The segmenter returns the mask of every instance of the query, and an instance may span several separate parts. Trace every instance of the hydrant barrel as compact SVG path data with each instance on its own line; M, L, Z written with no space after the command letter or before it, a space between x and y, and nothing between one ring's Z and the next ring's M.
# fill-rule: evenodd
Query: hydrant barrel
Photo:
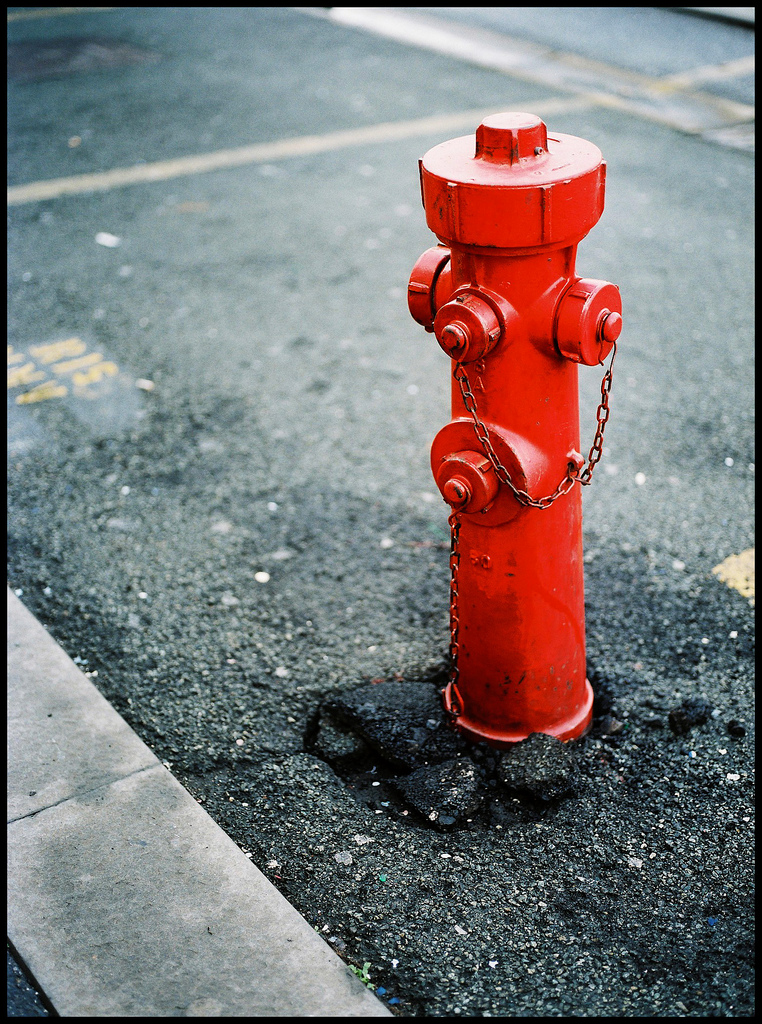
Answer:
M541 731L565 740L583 734L592 716L592 690L586 677L581 482L588 482L580 452L578 364L600 364L612 350L622 328L620 290L608 282L576 276L576 246L602 216L606 167L599 149L585 140L550 132L538 117L525 113L502 113L486 118L473 135L446 142L428 151L419 165L426 221L441 244L425 253L411 275L409 299L412 316L432 332L452 362L452 417L432 442L431 470L451 513L451 675L443 699L455 726L471 739L503 747Z

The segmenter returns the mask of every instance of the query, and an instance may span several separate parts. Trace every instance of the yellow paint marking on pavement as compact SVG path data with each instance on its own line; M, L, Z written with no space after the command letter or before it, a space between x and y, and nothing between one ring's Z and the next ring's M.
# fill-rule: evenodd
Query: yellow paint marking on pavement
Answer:
M72 376L72 380L77 389L85 388L89 384L98 382L105 376L116 376L119 372L118 367L112 362L108 361L106 362L98 362L87 370L74 372Z
M31 346L29 350L31 355L39 362L46 364L52 363L64 358L78 356L86 351L86 344L78 337L73 337L68 339L48 344Z
M731 555L711 570L723 582L743 595L754 605L755 593L755 548L749 548L736 555Z
M16 396L15 401L17 405L30 404L69 395L69 388L60 381L48 375L70 375L74 395L80 398L96 399L103 394L103 389L90 387L105 379L118 376L120 371L116 363L104 359L102 352L87 352L87 344L80 338L75 336L63 340L29 346L28 353L18 353L8 344L8 389L35 386Z
M44 8L32 10L11 12L7 13L7 23L11 22L82 13L90 13L117 10L123 8L109 7L59 7L55 8Z
M68 373L100 362L104 359L101 353L91 353L83 356L53 365L52 370L57 374Z
M172 212L181 213L205 212L209 210L210 204L208 201L201 201L197 202L193 201L187 201L175 205Z
M328 152L351 147L383 143L462 130L472 131L485 117L495 112L495 105L491 107L400 122L389 122L313 136L304 136L127 167L9 187L7 195L8 205L17 205L85 193L108 190L128 185L161 181L189 175ZM540 100L527 99L516 106L544 115L580 110L589 105L585 98L572 97Z
M46 381L29 391L17 396L15 400L16 404L30 404L54 398L67 396L68 391L67 387L55 381Z
M45 377L44 372L38 370L34 362L28 362L22 366L14 368L8 371L7 380L7 389L25 386L36 381L41 380Z

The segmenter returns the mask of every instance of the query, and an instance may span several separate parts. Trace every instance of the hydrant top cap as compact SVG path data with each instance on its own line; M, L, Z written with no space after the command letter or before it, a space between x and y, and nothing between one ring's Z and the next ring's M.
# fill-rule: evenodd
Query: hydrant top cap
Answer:
M477 129L475 135L458 137L435 146L423 156L422 173L460 184L481 187L536 188L594 174L603 163L602 151L594 144L578 137L557 133L549 133L541 118L529 113L507 112L487 116Z
M429 226L445 245L455 243L479 246L515 247L558 244L579 241L599 219L604 207L605 163L598 147L582 138L548 131L542 120L533 113L506 112L487 116L474 134L451 139L430 149L420 161L422 196Z

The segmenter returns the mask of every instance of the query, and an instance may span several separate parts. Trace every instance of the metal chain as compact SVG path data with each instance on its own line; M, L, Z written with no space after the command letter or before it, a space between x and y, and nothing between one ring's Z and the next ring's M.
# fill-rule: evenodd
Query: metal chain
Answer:
M569 492L576 481L582 485L589 485L596 465L601 460L605 427L610 415L609 399L612 383L612 373L617 347L614 341L611 360L601 382L601 401L596 412L597 426L593 442L586 461L581 468L572 462L568 463L566 476L551 495L536 499L514 485L505 467L501 464L490 439L488 429L478 415L476 403L464 365L460 363L456 364L453 375L459 386L465 407L472 417L475 432L483 450L493 466L499 479L508 486L520 504L541 509L547 508L559 497ZM450 567L450 705L448 712L453 723L463 712L463 701L458 689L459 673L459 639L458 581L460 562L459 538L461 523L459 513L453 510L448 520L451 532Z
M593 443L589 451L587 463L579 472L578 480L583 486L590 484L593 472L602 455L604 430L610 414L609 399L612 383L613 366L618 346L614 340L611 360L601 382L601 401L596 412L597 425Z
M458 662L459 646L458 642L459 626L458 603L458 578L460 558L459 540L460 520L458 513L453 510L448 520L451 532L450 565L450 671L449 676L451 699L449 713L453 719L458 717L462 711L462 702L457 688L458 680Z
M510 489L519 503L525 506L544 509L571 490L576 482L584 486L589 485L595 468L602 455L604 430L610 414L609 403L613 366L617 348L614 341L611 360L601 383L601 401L596 412L597 426L595 436L587 458L579 468L574 462L567 463L567 472L552 494L539 498L534 498L527 492L515 486L507 470L500 461L490 439L489 430L478 415L475 396L472 392L464 364L457 362L452 375L459 385L465 407L472 417L474 430L484 452L495 470L498 479Z

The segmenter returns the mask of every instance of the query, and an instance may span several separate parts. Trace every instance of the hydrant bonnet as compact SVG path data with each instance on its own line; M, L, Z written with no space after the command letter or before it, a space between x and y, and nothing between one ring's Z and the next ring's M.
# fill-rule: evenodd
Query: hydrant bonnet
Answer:
M422 196L428 226L444 244L467 244L472 247L526 248L541 246L575 244L588 233L603 213L605 166L600 150L594 144L576 137L557 133L550 135L541 119L531 114L513 112L493 115L484 120L474 135L453 139L428 150L420 165Z

